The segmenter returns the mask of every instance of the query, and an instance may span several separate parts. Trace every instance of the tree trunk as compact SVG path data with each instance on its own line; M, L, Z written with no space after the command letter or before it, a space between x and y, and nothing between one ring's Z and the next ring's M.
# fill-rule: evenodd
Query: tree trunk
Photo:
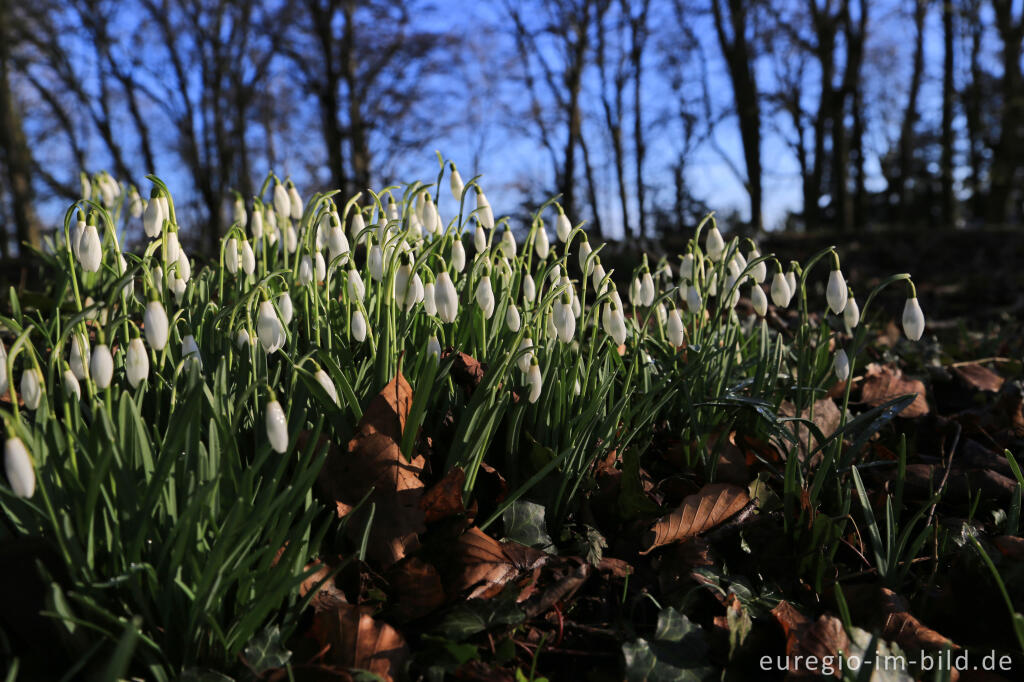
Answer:
M914 221L917 213L915 208L916 200L912 197L909 185L912 181L913 167L913 154L915 147L915 129L918 119L918 101L924 69L924 25L929 0L916 0L914 12L915 38L912 70L907 102L903 117L898 145L899 167L897 185L894 189L899 198L899 214L904 222Z
M944 228L953 228L956 218L955 214L953 148L954 142L953 125L955 89L954 80L954 10L952 0L943 0L944 67L943 71L941 139L941 215Z
M1000 118L1000 137L993 150L990 193L987 203L989 221L996 223L1005 223L1011 215L1012 190L1017 181L1022 159L1022 147L1024 143L1024 121L1024 95L1021 91L1023 81L1020 63L1024 33L1024 18L1013 18L1013 3L1009 0L993 0L996 17L996 25L1003 43L1002 50L1003 74L1001 85L1003 100L1003 108Z
M647 238L647 220L644 169L646 146L644 134L642 91L643 63L643 53L647 38L647 20L650 0L644 0L639 4L641 9L636 17L630 17L631 31L631 61L634 73L633 90L634 124L633 132L635 155L636 190L638 210L638 223L640 239L645 242ZM629 12L627 6L633 3L623 2L624 11Z

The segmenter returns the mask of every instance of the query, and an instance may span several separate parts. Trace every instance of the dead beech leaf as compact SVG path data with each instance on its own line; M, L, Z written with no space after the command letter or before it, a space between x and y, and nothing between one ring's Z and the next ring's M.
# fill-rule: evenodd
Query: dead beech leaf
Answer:
M737 446L737 432L732 430L724 440L721 433L715 434L708 439L708 448L711 453L718 451L717 462L715 470L715 477L717 481L745 485L749 482L749 474L747 466L747 459L741 448Z
M984 391L999 392L1005 380L1000 375L976 362L955 365L952 370L964 383L975 390Z
M676 542L684 541L718 525L741 510L749 501L749 496L744 488L728 483L707 484L696 493L686 497L678 508L669 514L658 519L651 527L645 538L645 543L650 545L639 554L646 554L657 547Z
M419 508L424 511L426 523L431 523L466 511L462 498L463 488L465 481L465 473L461 467L456 466L447 473L442 479L426 490L419 502Z
M307 577L300 585L300 596L304 597L311 591L315 591L310 603L315 612L334 610L347 603L346 595L336 586L333 575L328 579L332 572L332 567L322 562L317 560L307 565L305 569L317 568L316 572Z
M784 634L788 640L791 636L795 636L799 631L809 623L808 619L787 601L781 599L776 606L771 610L771 614L782 629Z
M884 365L877 363L871 363L867 367L861 389L861 399L874 407L901 396L916 393L916 398L910 405L900 412L898 416L905 418L913 418L928 414L930 410L925 395L925 385L920 380L904 378L900 369L892 365Z
M834 660L840 652L847 653L850 649L850 643L841 621L834 616L823 614L816 621L809 623L795 632L795 636L787 636L786 654L790 662L791 676L797 678L818 678L823 672L820 666L822 660ZM833 666L835 676L842 678L841 666ZM811 663L813 659L817 664Z
M451 370L452 379L466 390L467 394L471 394L484 378L486 367L473 357L461 352L457 352L452 354L454 358Z
M370 498L360 513L360 518L348 524L347 533L357 541L362 536L369 504L376 506L367 556L387 567L418 546L418 533L424 530L424 513L419 506L424 487L419 477L425 463L421 456L408 463L400 452L400 441L413 398L411 387L401 374L397 374L367 406L356 433L344 451L332 448L317 483L324 494L336 503L339 516L346 515L373 488Z
M467 598L489 598L500 592L503 586L524 571L532 570L546 563L548 555L538 550L515 543L499 543L478 528L472 527L459 537L452 552L456 562L456 573L453 585L453 592L471 591Z
M924 625L908 612L906 602L892 591L886 588L882 588L882 601L885 614L881 635L884 639L896 642L902 649L916 652L921 650L936 651L949 647L957 648L952 641Z
M841 420L841 410L831 398L826 398L815 401L812 408L803 409L799 415L801 419L811 421L826 439L833 435L838 428ZM806 423L798 421L786 422L786 428L792 432L798 441L798 456L801 461L805 460L809 452L816 450L820 444L819 439ZM783 401L780 405L778 412L781 417L797 417L795 404L789 401ZM820 451L812 457L812 464L817 464L823 456Z
M410 652L403 636L393 626L372 618L370 606L343 605L336 610L322 612L316 615L310 632L320 645L325 648L324 664L367 670L390 682L399 677L404 662L408 659Z
M415 556L406 558L392 566L386 576L391 588L389 592L394 605L391 611L399 622L414 620L431 612L445 602L445 595L439 573L433 565Z

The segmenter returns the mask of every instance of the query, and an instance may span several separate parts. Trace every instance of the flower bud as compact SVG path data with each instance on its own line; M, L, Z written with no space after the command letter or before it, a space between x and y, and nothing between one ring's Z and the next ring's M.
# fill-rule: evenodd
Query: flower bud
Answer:
M89 272L95 272L99 270L102 258L102 245L95 225L87 224L82 233L79 243L79 261L84 271Z
M366 237L362 234L365 229L365 221L361 211L355 210L350 221L350 234L357 245L363 243Z
M286 452L288 447L288 427L287 420L282 407L275 398L268 403L266 411L266 434L273 450L281 455Z
M126 374L130 385L135 388L148 376L150 365L149 358L146 350L140 337L134 337L129 343L126 353L125 364Z
M487 236L483 227L477 222L474 233L474 246L477 253L483 252L487 246Z
M88 368L88 358L90 354L88 342L86 338L78 333L73 333L71 339L71 344L69 365L74 374L80 380L84 380L89 377ZM6 381L6 370L4 374Z
M751 294L750 296L753 308L755 312L758 316L763 317L767 314L768 302L766 295L761 285L755 282L751 288Z
M6 439L5 446L5 473L11 489L16 496L23 498L30 498L34 495L35 483L35 476L34 467L30 456L22 440L16 436Z
M335 386L329 375L322 369L318 369L314 376L316 380L336 405L340 405L338 394Z
M255 255L251 246L247 240L243 240L241 247L241 266L246 275L252 275L255 269Z
M253 239L258 240L262 238L264 233L264 219L263 212L258 207L253 210L251 225L250 226Z
M361 310L357 309L353 311L351 323L351 332L356 341L360 342L364 341L368 331L368 326L365 318Z
M840 349L835 353L833 366L836 377L841 381L844 381L848 379L850 372L850 362L845 350Z
M350 252L350 244L340 225L330 227L327 233L327 244L331 262L342 255Z
M274 209L276 214L282 221L291 215L291 204L289 194L284 184L277 182L274 188L273 197Z
M592 251L589 241L584 236L584 240L580 243L578 257L581 271L583 271L585 276L590 276L593 269L593 262L587 263L589 257Z
M438 275L434 290L434 298L438 316L444 323L453 323L457 317L459 300L457 291L447 271L442 270Z
M179 259L180 245L178 235L176 231L168 231L166 235L165 255L167 263L172 264L176 263Z
M696 313L701 309L703 302L696 285L688 287L686 300L687 308L691 313Z
M466 255L464 245L461 239L456 238L453 243L451 253L451 262L456 272L460 273L465 269L466 261Z
M376 281L382 281L384 272L384 255L380 245L375 243L371 247L368 252L368 269L372 278Z
M778 308L784 308L788 306L792 296L788 283L785 276L782 272L777 272L773 279L771 287L771 295L772 301Z
M163 223L166 218L162 209L162 203L159 196L152 196L143 214L143 225L145 234L150 238L156 238L161 234Z
M521 316L515 304L510 303L506 311L505 319L507 328L514 333L518 332L521 326Z
M111 383L113 374L113 359L109 348L104 344L99 344L93 349L90 364L90 374L98 389L107 389Z
M652 275L649 271L645 271L642 276L641 281L641 301L644 307L648 307L652 305L656 294Z
M43 382L41 374L38 369L32 367L25 370L22 374L20 386L20 390L21 396L27 409L32 410L36 410L41 402L43 389L42 386Z
M546 259L550 251L550 242L545 228L542 223L538 228L535 236L534 245L535 251L539 259L543 260Z
M354 267L350 267L348 271L347 282L347 292L350 299L356 301L363 301L365 294L365 287L362 279L359 273Z
M483 191L478 188L476 194L476 213L478 220L483 227L487 229L494 229L495 223L492 209Z
M298 271L298 281L301 286L307 286L311 284L314 276L312 259L308 254L302 256Z
M236 238L230 238L225 246L225 264L229 274L236 275L239 265L239 255L238 242Z
M843 313L844 324L848 332L856 328L860 320L860 311L859 306L851 291L848 297L848 301Z
M559 340L563 343L569 343L574 336L576 319L572 307L571 298L569 294L565 294L560 301L555 303L552 312L552 320L555 326Z
M284 327L271 301L261 301L257 320L257 334L264 351L269 354L275 352L284 346L286 339Z
M69 400L73 398L76 400L81 400L81 391L80 384L77 378L70 369L65 369L62 375L62 386L65 398Z
M533 303L536 297L536 287L535 282L531 274L527 272L522 279L522 289L524 302Z
M840 270L836 269L830 272L826 292L826 298L829 308L837 315L843 312L847 303L848 295L846 282Z
M568 240L572 230L572 225L568 217L563 212L559 212L558 216L556 219L556 234L559 241L564 243Z
M502 254L509 259L515 258L517 251L517 244L511 230L506 226L503 231L499 248Z
M705 248L707 254L711 259L716 261L720 260L724 253L725 249L725 242L717 226L713 224L707 235Z
M683 345L685 334L685 330L679 312L673 307L668 314L666 326L666 333L672 346L677 348Z
M202 369L202 361L199 349L193 335L189 334L182 339L182 346L181 353L183 359L190 359L198 363L200 369Z
M252 343L249 332L244 329L241 329L237 332L235 345L238 350L242 350L247 347Z
M438 339L433 335L428 339L427 346L427 353L435 358L440 359L441 349Z
M283 292L278 296L277 305L281 316L281 320L285 326L289 325L293 316L293 308L292 301L288 292Z
M326 272L327 266L323 255L321 252L317 251L314 258L314 270L315 280L318 282L323 282L326 278Z
M243 229L247 226L247 216L245 203L241 196L237 196L233 205L233 221Z
M6 349L2 343L0 343L0 395L7 392L9 387L9 381L7 371L8 358Z
M531 358L531 363L528 369L527 376L527 383L530 389L528 397L528 401L532 404L536 402L539 398L543 387L543 379L536 358Z
M918 341L923 335L925 328L925 319L921 308L917 298L914 296L907 299L905 305L902 318L902 323L904 331L908 339L912 341Z
M462 195L464 191L464 183L460 174L453 164L451 164L450 187L453 196L456 201L461 201Z
M489 275L483 275L480 280L477 287L475 297L478 304L484 314L484 319L490 319L494 311L495 301L490 279Z
M284 232L284 245L288 252L288 253L292 254L296 252L298 244L298 240L297 233L293 225L289 224Z
M290 216L292 219L297 221L301 219L303 214L303 202L293 183L288 182L288 194L290 205Z

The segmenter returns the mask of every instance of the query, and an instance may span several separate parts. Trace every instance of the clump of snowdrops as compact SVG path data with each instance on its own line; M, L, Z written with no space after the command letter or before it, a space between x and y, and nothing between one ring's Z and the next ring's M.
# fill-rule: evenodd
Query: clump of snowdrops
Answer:
M43 255L56 278L52 304L24 306L13 293L0 354L0 388L11 396L1 408L7 433L0 498L3 537L38 536L55 543L72 582L52 583L54 614L83 665L127 641L153 679L174 679L184 668L228 666L255 637L293 625L301 604L296 588L329 523L310 489L325 455L318 436L342 444L350 437L368 400L399 372L409 379L415 398L402 441L403 456L413 456L420 427L451 419L450 447L439 454L446 468L463 466L469 493L485 460L509 478L511 494L483 528L522 495L542 495L554 528L572 519L575 500L589 489L595 462L616 450L628 467L650 443L652 430L670 424L684 442L699 441L745 414L773 415L786 398L805 410L836 380L850 379L865 341L862 323L879 288L902 281L909 292L902 318L907 337L920 339L925 324L909 275L891 277L860 304L845 282L835 248L787 266L749 240L725 239L710 216L696 230L685 253L620 274L604 267L600 245L553 200L540 207L524 230L496 215L477 177L464 182L453 162L441 162L437 180L342 197L331 191L302 198L292 181L269 175L257 197L234 196L233 220L214 263L204 266L188 256L189 227L179 222L170 190L155 176L148 200L105 173L83 178L82 191ZM479 385L464 391L450 372L460 353L487 365ZM815 492L820 493L842 465L838 442L831 440ZM800 323L783 334L767 323L776 310L797 309ZM804 486L809 472L793 457L785 473L787 491ZM694 453L691 465L713 469L714 460ZM131 252L121 247L125 239L142 245Z

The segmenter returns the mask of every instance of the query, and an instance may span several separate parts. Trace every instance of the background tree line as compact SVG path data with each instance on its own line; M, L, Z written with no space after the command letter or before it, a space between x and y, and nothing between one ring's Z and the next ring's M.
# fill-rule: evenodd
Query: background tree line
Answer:
M55 226L66 203L80 196L79 172L103 170L146 191L145 173L156 171L177 188L196 248L210 249L230 223L234 191L251 198L268 169L292 176L303 189L338 187L348 194L399 179L432 176L433 149L457 158L465 176L486 171L510 205L531 206L558 192L569 213L606 237L652 239L687 225L708 208L735 208L734 219L755 230L767 226L853 231L876 226L922 226L939 230L959 225L1021 223L1024 165L1023 6L1012 0L504 0L477 4L408 0L37 0L0 3L0 251L8 257Z

